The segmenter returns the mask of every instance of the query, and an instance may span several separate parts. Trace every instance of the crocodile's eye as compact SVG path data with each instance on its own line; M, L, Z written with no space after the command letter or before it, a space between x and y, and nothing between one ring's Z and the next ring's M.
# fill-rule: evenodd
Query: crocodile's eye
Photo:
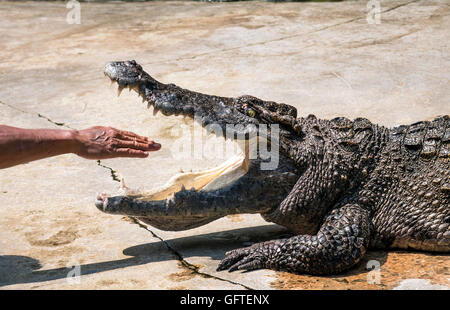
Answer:
M253 118L254 116L255 118L256 112L252 109L248 109L247 108L246 113L248 116Z

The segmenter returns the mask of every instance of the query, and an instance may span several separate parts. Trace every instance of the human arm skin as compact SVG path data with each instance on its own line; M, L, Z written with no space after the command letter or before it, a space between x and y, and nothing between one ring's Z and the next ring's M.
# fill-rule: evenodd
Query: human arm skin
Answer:
M126 157L143 158L147 157L150 151L156 151L160 149L161 145L134 133L120 130L110 127L97 126L82 130L38 129L26 129L8 126L4 125L0 125L0 169L6 168L36 160L63 154L72 153L87 159L104 159L118 157Z

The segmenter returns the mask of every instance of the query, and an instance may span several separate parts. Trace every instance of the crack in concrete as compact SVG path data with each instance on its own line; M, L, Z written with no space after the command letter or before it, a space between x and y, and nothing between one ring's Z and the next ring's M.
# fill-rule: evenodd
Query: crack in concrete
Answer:
M0 104L2 104L12 109L20 112L26 114L33 115L37 115L37 117L42 118L55 125L59 127L64 127L66 128L75 130L75 129L64 123L54 121L48 117L40 113L31 112L23 110L14 106L4 102L0 100Z
M381 12L382 13L388 12L404 6L408 5L412 3L422 1L420 0L413 0L408 2L400 4L399 4L390 8L387 9Z
M166 247L177 259L180 263L182 267L187 269L194 274L198 275L205 278L213 279L230 283L234 285L238 285L248 290L255 290L243 284L233 281L225 279L206 273L200 271L200 266L195 265L190 263L185 260L183 256L166 241L161 237L160 237L150 229L149 230L148 226L142 223L138 219L128 216L135 224L149 232L155 238L161 241Z
M74 129L73 128L69 126L64 123L58 122L52 120L48 117L39 113L38 112L38 117L43 118L52 123L56 125L56 126L60 126L65 127L70 129Z
M97 160L97 162L98 166L102 167L106 169L110 170L110 173L113 180L117 182L121 182L120 173L112 168L101 163L101 160Z

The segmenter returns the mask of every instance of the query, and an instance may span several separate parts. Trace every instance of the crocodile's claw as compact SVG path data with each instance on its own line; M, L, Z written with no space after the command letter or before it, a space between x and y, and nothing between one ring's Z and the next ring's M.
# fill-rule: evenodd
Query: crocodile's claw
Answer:
M265 246L262 244L256 244L249 247L233 250L226 253L226 257L222 260L217 268L217 271L228 270L230 272L237 270L245 270L249 271L264 268L266 268L267 256L264 250Z

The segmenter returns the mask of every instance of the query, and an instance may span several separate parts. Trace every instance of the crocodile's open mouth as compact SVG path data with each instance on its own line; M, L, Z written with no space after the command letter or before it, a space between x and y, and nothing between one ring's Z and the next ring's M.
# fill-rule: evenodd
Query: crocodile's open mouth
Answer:
M251 145L248 140L244 143L239 143L235 140L232 140L239 145L240 152L236 153L223 163L213 168L200 171L178 173L170 178L166 184L160 187L149 190L140 190L128 188L123 179L119 192L120 195L125 196L142 201L156 201L170 199L177 193L186 189L201 191L214 191L227 186L235 181L247 173L250 161L249 156ZM145 93L145 89L140 88L138 84L128 84L116 79L114 75L109 73L106 66L105 71L105 75L109 77L112 83L118 83L118 97L125 88L136 91L143 101L146 101ZM149 106L153 107L153 114L156 115L160 112L166 116L177 115L182 114L193 119L192 114L185 115L183 111L179 111L172 109L167 109L164 105L160 106L156 106L154 102L148 101ZM109 195L105 194L99 194L96 199L96 203L97 207L106 206Z
M173 84L164 84L156 80L143 70L141 66L133 61L110 62L105 67L105 74L114 82L118 83L119 93L126 88L134 90L152 107L155 114L159 111L165 116L180 115L194 119L193 124L199 123L203 129L220 137L207 140L205 146L209 149L211 143L222 142L233 144L233 148L215 149L215 160L223 155L227 160L214 168L196 172L180 173L172 177L164 186L150 190L140 191L132 190L123 186L121 193L115 196L99 195L96 200L96 207L103 212L137 217L144 222L160 229L176 231L194 228L231 214L252 213L266 214L279 205L298 179L298 172L294 161L278 152L278 137L275 130L260 128L272 123L290 128L296 114L296 110L287 105L266 102L250 96L231 98L203 94L184 89ZM195 152L197 144L193 138ZM270 153L266 148L270 143ZM237 153L232 149L241 151ZM207 161L209 156L204 156Z
M194 172L179 173L171 177L167 183L163 186L146 191L131 189L126 186L123 178L121 183L120 193L138 200L152 201L170 199L176 193L186 189L208 191L213 191L225 187L247 173L248 169L248 157L242 155L238 155L231 158L220 165L213 168ZM102 204L107 199L107 195L101 194L97 198Z

